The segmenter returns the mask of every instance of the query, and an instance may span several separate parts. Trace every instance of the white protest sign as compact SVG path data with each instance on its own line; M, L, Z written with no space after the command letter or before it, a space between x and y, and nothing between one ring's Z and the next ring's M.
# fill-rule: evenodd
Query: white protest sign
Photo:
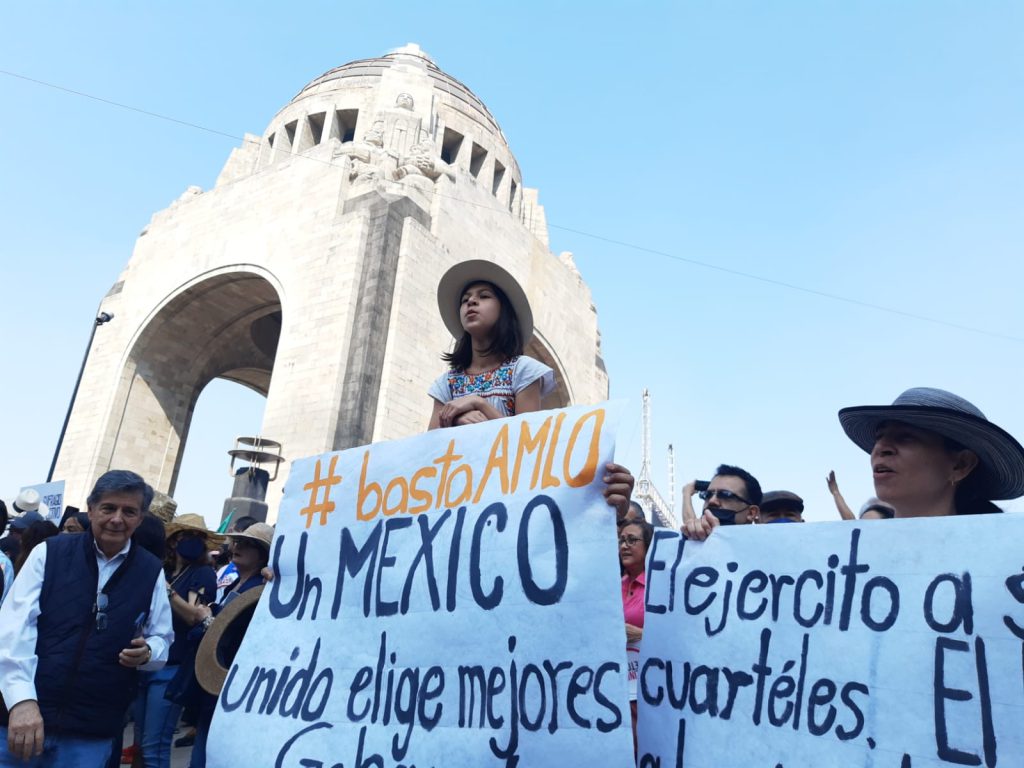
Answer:
M672 532L657 531L649 553L645 620L638 698L641 766L701 768L817 768L821 767L920 768L939 766L1024 766L1024 529L1024 518L1006 514L953 518L720 528L705 543L689 542Z
M46 506L45 510L41 507L39 511L48 520L56 524L60 522L63 512L63 499L65 487L65 480L60 480L24 486L19 490L35 489L39 494L42 503Z
M524 415L296 461L286 484L271 555L278 577L266 588L219 698L208 749L210 766L258 765L279 768L371 768L465 766L565 766L568 754L573 764L626 766L633 760L625 669L625 641L613 512L602 497L604 465L612 459L617 406L604 404Z

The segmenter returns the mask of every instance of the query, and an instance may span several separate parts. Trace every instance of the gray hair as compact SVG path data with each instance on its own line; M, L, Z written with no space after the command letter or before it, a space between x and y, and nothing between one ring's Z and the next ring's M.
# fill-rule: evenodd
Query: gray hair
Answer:
M129 470L110 470L102 475L97 481L87 499L87 504L91 506L95 505L106 495L112 493L140 493L142 497L141 514L147 513L154 496L153 488L145 482L141 476Z

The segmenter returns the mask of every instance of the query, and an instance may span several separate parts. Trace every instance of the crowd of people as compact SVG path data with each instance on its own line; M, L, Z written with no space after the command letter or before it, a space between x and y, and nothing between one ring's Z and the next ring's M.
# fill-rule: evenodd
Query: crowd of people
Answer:
M183 514L165 523L148 512L154 490L134 471L116 470L99 477L82 512L70 506L57 526L40 515L38 493L24 490L14 502L10 534L1 540L0 683L5 750L0 750L0 765L73 766L101 768L122 763L168 768L173 746L192 743L191 768L205 767L205 746L217 698L199 684L196 667L201 640L230 601L274 578L268 569L273 527L248 517L234 521L224 534L209 530L200 514ZM856 516L840 493L834 472L826 480L842 520L865 520L998 513L994 500L1024 496L1024 447L965 399L939 389L918 388L905 391L890 405L843 408L838 421L852 441L868 453L877 496L867 501ZM523 354L533 332L531 311L524 291L508 272L486 260L458 263L440 280L438 308L455 341L452 351L442 356L449 368L431 384L429 429L448 429L538 410L555 383L551 368ZM789 489L764 492L756 477L743 468L721 463L708 482L692 481L683 488L683 535L703 541L721 526L803 522L804 500ZM629 663L635 747L637 712L635 674L644 628L645 557L655 531L640 506L630 499L634 478L625 467L609 463L603 477L605 498L616 514L626 652ZM232 658L245 628L233 633L224 657ZM694 508L694 495L703 502L699 516ZM3 528L7 528L7 508L1 508Z
M132 471L114 470L101 475L88 497L86 513L69 507L57 525L42 518L36 492L24 490L12 506L16 510L0 561L4 582L0 618L0 684L4 750L0 748L0 765L76 766L106 768L124 764L154 768L169 768L173 746L191 746L190 766L205 766L205 745L215 698L196 681L195 660L201 641L221 610L242 592L264 584L274 528L250 517L233 520L224 535L209 530L200 514L183 514L166 522L148 512L154 493L144 479ZM244 624L238 630L224 653L230 658L244 634ZM7 528L8 509L1 506L0 521Z

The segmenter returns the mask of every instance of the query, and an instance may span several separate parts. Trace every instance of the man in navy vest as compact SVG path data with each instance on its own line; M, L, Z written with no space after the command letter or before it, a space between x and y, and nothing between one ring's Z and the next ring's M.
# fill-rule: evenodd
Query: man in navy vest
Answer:
M122 729L124 715L135 693L137 669L156 670L164 665L173 633L162 563L143 548L131 545L131 536L147 512L154 492L137 473L116 469L101 476L87 500L91 531L77 535L52 537L32 551L0 611L0 688L7 711L0 713L7 749L0 748L0 766L49 766L104 767L111 753L113 737Z

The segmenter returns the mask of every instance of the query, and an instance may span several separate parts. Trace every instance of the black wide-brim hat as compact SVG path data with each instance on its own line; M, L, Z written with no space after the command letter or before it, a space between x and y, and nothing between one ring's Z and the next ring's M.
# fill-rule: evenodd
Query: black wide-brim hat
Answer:
M461 338L463 333L460 311L460 301L463 293L468 286L477 282L486 282L496 286L505 294L515 312L524 345L529 342L533 334L533 315L525 292L519 283L508 271L491 261L477 259L457 263L444 274L439 282L437 294L439 312L447 328L455 339Z
M855 444L870 454L875 443L878 426L884 421L897 421L934 432L952 440L975 453L980 460L976 472L980 473L979 483L984 499L1011 499L1024 495L1024 447L1010 434L988 420L978 408L968 401L952 393L940 389L920 387L906 390L889 406L860 406L841 409L838 414L843 429Z

